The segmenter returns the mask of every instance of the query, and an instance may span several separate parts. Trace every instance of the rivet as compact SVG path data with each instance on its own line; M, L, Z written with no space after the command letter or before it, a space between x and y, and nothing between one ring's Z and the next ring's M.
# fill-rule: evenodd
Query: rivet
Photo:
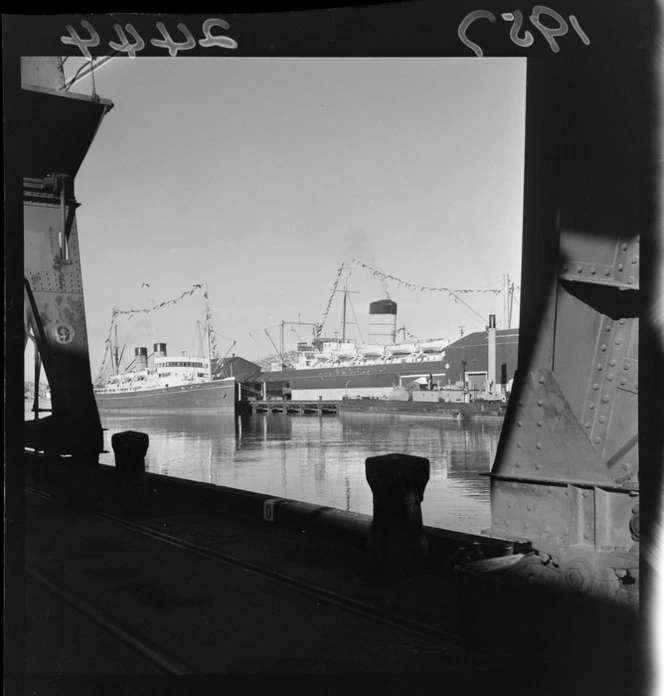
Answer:
M543 377L539 377L538 381L541 385L542 384L544 383L544 379Z
M628 249L628 245L625 243L623 243L621 247L622 250L624 251Z
M610 332L612 327L610 326L612 325L608 325L605 327L605 331L608 332Z
M627 471L631 468L631 467L630 463L627 463L627 462L623 464L623 469Z
M536 447L537 449L541 449L542 447L541 443L537 442L539 443L536 443Z
M522 425L522 420L518 420L517 423L517 424L520 428Z
M542 427L542 421L537 421L537 424L536 422L537 427Z
M593 385L593 390L597 390L599 389L599 385L596 383L594 384Z
M541 400L538 400L537 404L539 405L537 406L542 406L543 404L543 400L539 399Z
M587 532L583 534L583 538L587 540L588 539L590 538L589 532L588 534Z
M605 276L610 276L611 272L609 268L605 269Z
M541 465L540 463L536 463L535 466L536 470L540 470L541 469ZM533 489L534 491L534 488Z
M562 266L562 270L563 272L567 272L568 270L568 264L567 266L566 264Z
M524 522L524 526L525 528L529 528L530 524L529 522Z
M499 518L494 518L494 520L493 521L495 525L499 524L500 522Z
M616 364L616 360L614 359L612 359L609 364L612 366L615 366Z
M609 396L608 395L604 395L602 398L602 400L604 403L608 403L610 400Z
M546 533L549 533L550 532L550 528L549 526L545 526L543 531Z
M619 264L617 267L617 270L620 272L624 270L624 268L623 264Z
M635 281L636 280L634 276L630 276L627 281L628 284L632 285Z
M626 319L622 318L618 320L620 325L624 325L625 324L625 320Z
M582 273L583 270L581 266L580 265L576 267L576 272L578 273Z
M620 385L624 386L627 382L626 378L622 378L621 380L620 378Z
M510 526L510 521L508 520L506 520L505 523L506 526Z
M598 436L594 438L594 442L597 444L600 444L601 442L601 438Z
M629 364L627 363L626 362L623 366L623 370L627 371L628 369L629 371Z
M587 422L584 424L586 429L589 429L591 427L591 423L589 422Z
M523 400L519 400L519 402L518 402L520 406L523 406Z
M614 379L614 375L613 373L609 373L607 376L607 380L610 381L612 381Z
M633 257L631 260L631 264L635 265L636 264L639 262L639 258L637 257Z
M588 496L588 491L583 491L582 493L582 497L587 498Z
M601 364L598 364L597 366L597 370L600 371L602 371L603 367Z
M602 344L600 348L601 351L606 351L607 349L607 348L606 344Z
M589 409L594 409L595 405L595 403L594 402L590 402L589 405Z
M522 447L522 443L521 441L517 441L516 446L517 444L517 448L521 448Z
M599 419L598 419L601 424L604 424L606 420L607 419L603 416L600 416Z
M620 337L616 338L615 343L616 345L620 345L622 343L622 339L623 338Z
M516 463L515 461L515 466L516 468L520 468L521 467L521 463L517 461Z
M597 271L598 270L594 267L592 267L591 270L591 274L595 275Z

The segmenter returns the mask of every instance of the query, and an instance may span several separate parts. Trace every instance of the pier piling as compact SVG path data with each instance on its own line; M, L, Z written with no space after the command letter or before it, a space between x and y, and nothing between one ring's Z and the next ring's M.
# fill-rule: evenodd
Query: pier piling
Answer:
M377 579L392 580L417 573L422 570L429 549L423 526L421 507L425 487L429 479L430 465L428 458L396 453L367 458L365 463L366 477L373 493L373 518L367 550L368 572Z

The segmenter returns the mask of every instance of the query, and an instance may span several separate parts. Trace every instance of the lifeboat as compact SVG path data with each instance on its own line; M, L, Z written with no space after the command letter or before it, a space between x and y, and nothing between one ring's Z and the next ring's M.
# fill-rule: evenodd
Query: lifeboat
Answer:
M440 353L445 349L449 342L444 339L435 339L433 340L425 341L418 343L416 347L418 351L425 353Z
M384 345L360 345L357 350L360 355L366 357L381 357L384 353Z
M415 351L415 344L394 344L386 347L387 351L390 355L409 355Z
M346 359L356 357L356 350L355 346L351 344L352 345L342 345L332 351L333 356L338 359Z

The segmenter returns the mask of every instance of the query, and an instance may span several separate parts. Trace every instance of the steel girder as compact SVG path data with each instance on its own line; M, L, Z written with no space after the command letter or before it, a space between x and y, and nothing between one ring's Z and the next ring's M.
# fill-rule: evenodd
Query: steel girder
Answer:
M518 371L491 476L492 534L531 542L535 552L515 566L515 572L535 581L552 582L569 589L620 599L638 601L639 519L638 393L640 289L640 233L650 230L645 212L652 197L648 140L651 94L648 83L620 63L609 65L590 57L582 66L570 61L528 63L521 333Z
M52 416L25 425L26 445L54 454L81 455L82 461L96 460L103 449L102 430L93 391L90 369L80 258L75 212L78 205L74 196L74 179L104 115L113 106L109 101L62 91L62 72L57 59L43 58L24 58L22 62L23 85L21 99L22 127L24 242L24 290L26 333L32 334L51 389ZM36 80L38 84L26 84L30 80Z

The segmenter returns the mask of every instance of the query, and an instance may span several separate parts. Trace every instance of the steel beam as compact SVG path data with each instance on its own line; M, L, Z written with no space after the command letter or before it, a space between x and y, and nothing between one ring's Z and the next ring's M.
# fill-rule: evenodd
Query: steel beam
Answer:
M61 92L63 80L59 59L23 58L22 63L22 138L24 245L24 292L26 331L32 334L51 389L52 415L26 426L26 445L57 455L80 455L80 461L96 461L103 448L102 430L92 388L76 216L77 202L74 195L74 179L103 117L113 105L106 100ZM38 84L27 84L34 79Z
M652 153L649 148L654 102L649 57L643 47L629 47L629 57L590 54L585 60L560 58L553 61L529 60L527 79L523 267L519 368L491 476L492 526L489 533L531 542L535 551L514 568L532 580L557 583L570 589L630 601L638 601L639 525L638 394L641 236L653 233L647 213L655 198Z

